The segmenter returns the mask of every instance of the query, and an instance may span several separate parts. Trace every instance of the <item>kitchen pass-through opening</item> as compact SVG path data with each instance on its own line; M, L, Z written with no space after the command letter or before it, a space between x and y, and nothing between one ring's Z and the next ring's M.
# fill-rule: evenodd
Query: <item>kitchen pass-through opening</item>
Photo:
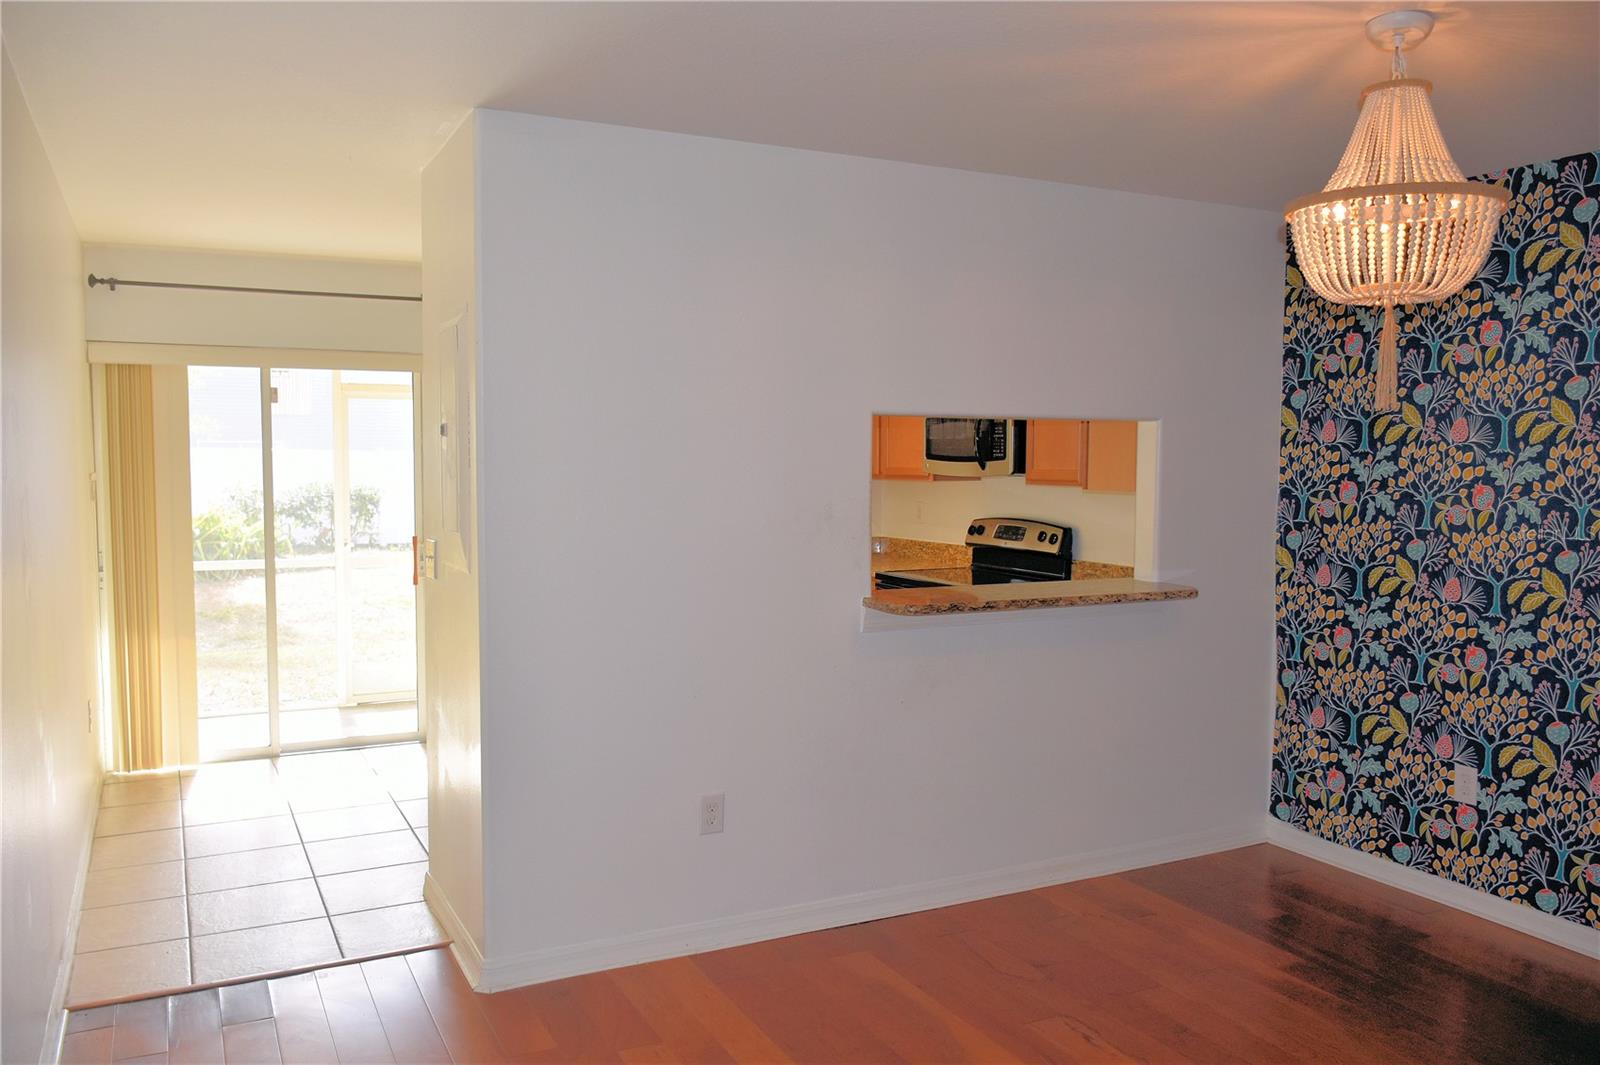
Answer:
M873 414L870 523L874 590L1154 577L1155 491L1159 422L1129 419Z

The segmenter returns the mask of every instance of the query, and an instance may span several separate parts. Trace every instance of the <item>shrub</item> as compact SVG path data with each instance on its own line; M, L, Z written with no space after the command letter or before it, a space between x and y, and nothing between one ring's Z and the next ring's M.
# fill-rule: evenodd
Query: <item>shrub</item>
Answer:
M232 493L224 504L204 511L193 519L193 558L197 561L229 561L260 558L264 556L264 538L262 494L258 489ZM286 557L300 551L331 551L334 547L333 488L327 483L306 484L274 503L276 552ZM359 486L351 488L351 543L361 546L374 546L378 543L377 522L382 495L375 487ZM219 577L231 576L230 571L216 571Z
M278 536L287 540L296 550L325 551L334 549L334 501L332 484L323 482L304 485L285 497L274 502ZM377 544L377 522L382 495L376 488L353 485L350 496L351 543L360 546L373 546Z

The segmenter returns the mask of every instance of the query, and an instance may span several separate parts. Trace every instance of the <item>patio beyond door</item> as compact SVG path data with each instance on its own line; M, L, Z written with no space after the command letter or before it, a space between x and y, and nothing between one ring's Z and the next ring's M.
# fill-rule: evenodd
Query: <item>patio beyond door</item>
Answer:
M411 547L415 523L415 413L411 375L407 372L194 366L189 368L190 498L193 523L197 737L200 760L416 737L416 602Z

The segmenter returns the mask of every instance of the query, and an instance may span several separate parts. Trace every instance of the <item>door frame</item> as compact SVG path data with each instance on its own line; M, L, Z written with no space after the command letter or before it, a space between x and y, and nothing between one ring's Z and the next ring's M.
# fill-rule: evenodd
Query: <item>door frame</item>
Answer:
M274 370L318 369L337 374L346 369L363 370L369 367L288 367L267 363L260 367L262 463L263 549L265 580L269 747L223 750L204 761L213 762L276 756L291 753L425 741L426 731L422 700L420 657L417 661L416 713L417 729L408 732L289 743L282 742L277 615L277 564L272 412L274 400L271 376ZM336 609L348 611L348 484L348 399L364 394L393 399L397 386L365 385L345 386L335 378L332 400L334 466ZM420 497L414 492L420 441L416 431L420 410L420 392L417 369L409 370L413 420L412 454L414 487L412 523L414 534L420 520ZM350 672L349 645L350 625L341 621L339 654L340 692L344 696ZM420 589L415 597L417 625L421 628ZM353 694L349 705L359 705Z
M276 604L276 548L272 474L271 373L273 369L379 370L409 373L411 380L413 490L412 528L421 535L421 360L416 354L232 348L191 348L175 345L111 344L90 342L92 431L96 468L95 502L101 545L107 533L108 513L104 493L98 491L98 471L105 466L103 363L120 362L177 368L186 382L189 365L259 367L261 400L263 533L268 684L269 747L223 750L202 759L198 747L198 707L192 685L164 687L163 719L173 734L169 755L180 765L255 759L293 753L427 741L427 725L423 644L425 597L415 577L417 729L409 732L285 744L279 734ZM189 609L177 612L169 639L189 652L180 662L180 669L194 665L193 569L178 573L169 564L161 577L161 594L187 596ZM181 413L182 426L168 427L184 439L182 462L158 473L174 496L179 488L186 507L190 501L187 388L183 387L183 403L167 407L173 420ZM103 549L97 552L97 581L101 600L99 650L103 668L109 651L109 617L104 608L107 563ZM101 744L109 750L119 727L119 715L104 691L106 670L101 668ZM346 401L366 393L391 399L398 386L359 384L343 387ZM359 702L382 702L383 692ZM341 676L347 676L347 662L340 662ZM347 407L335 403L336 418ZM191 557L187 539L183 556ZM186 518L183 533L192 527Z

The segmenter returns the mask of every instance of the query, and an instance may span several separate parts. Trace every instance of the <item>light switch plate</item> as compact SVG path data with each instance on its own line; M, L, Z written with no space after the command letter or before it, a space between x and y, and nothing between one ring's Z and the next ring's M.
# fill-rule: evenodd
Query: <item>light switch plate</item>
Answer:
M1466 763L1458 762L1453 764L1452 796L1458 803L1475 804L1478 797L1478 777L1476 768Z

